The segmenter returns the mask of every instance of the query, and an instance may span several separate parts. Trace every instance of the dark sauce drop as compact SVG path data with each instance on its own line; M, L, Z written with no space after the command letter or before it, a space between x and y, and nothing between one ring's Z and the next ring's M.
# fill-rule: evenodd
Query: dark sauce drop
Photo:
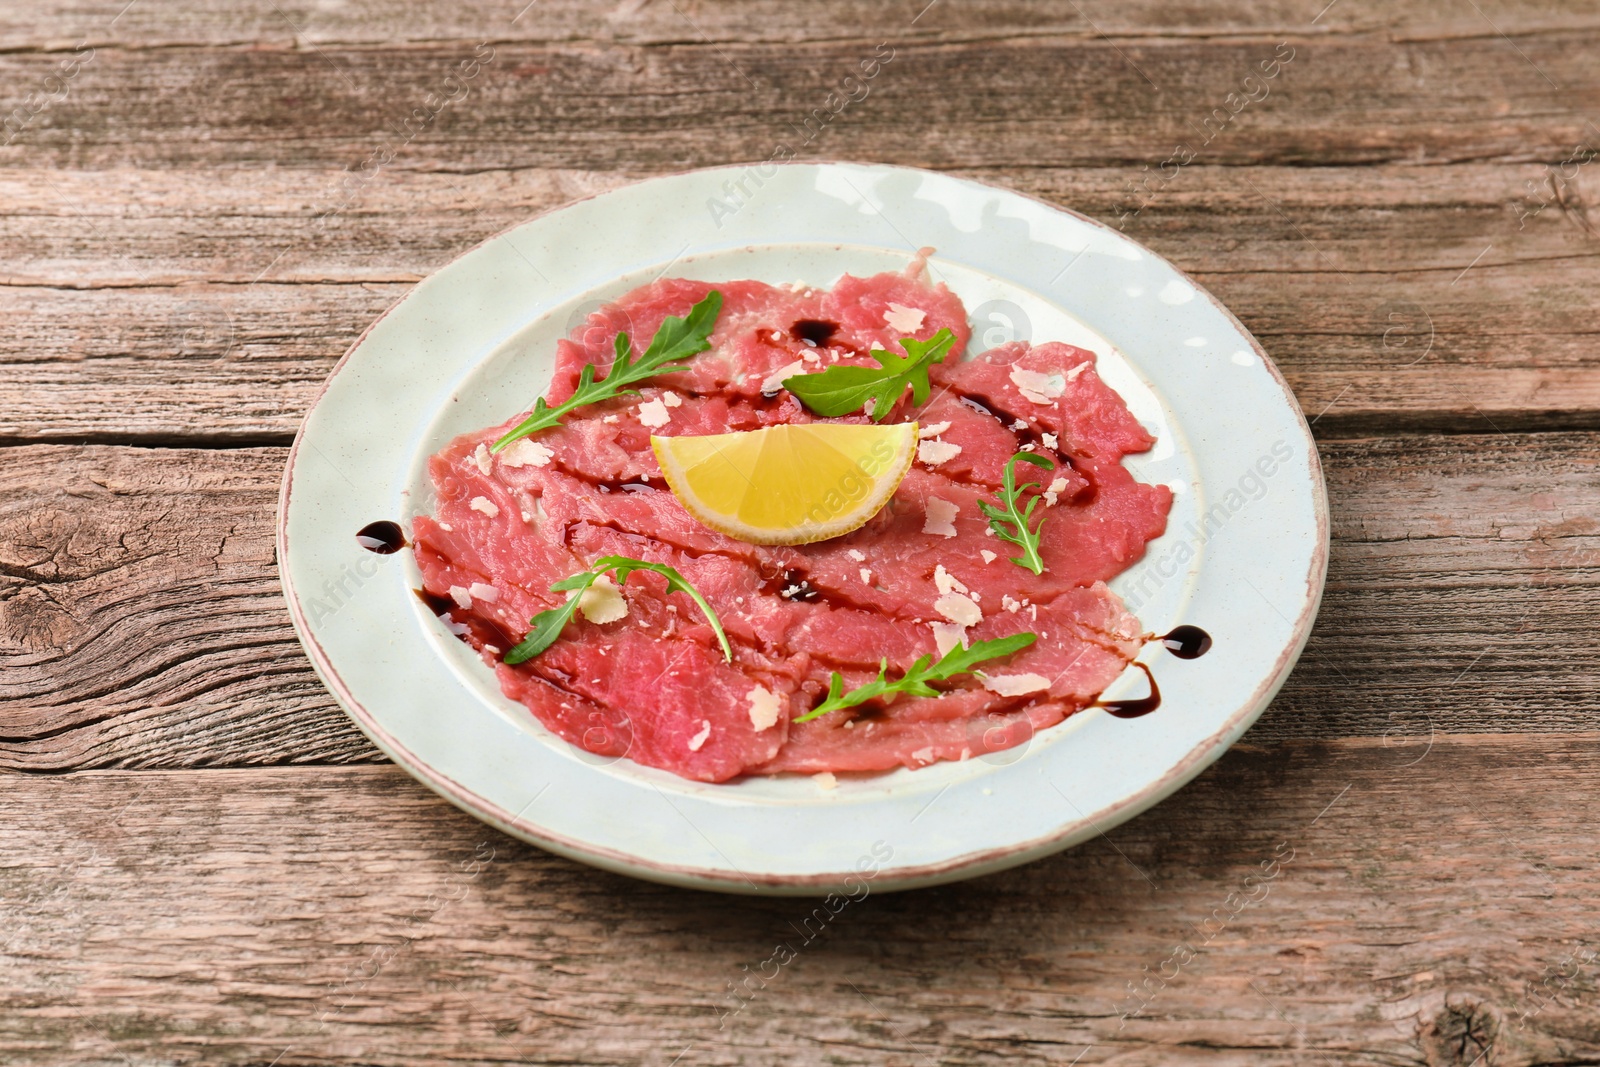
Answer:
M1185 624L1174 628L1165 635L1155 639L1178 658L1192 660L1204 655L1212 646L1212 638L1206 631L1196 626ZM1141 698L1096 703L1101 707L1113 716L1128 719L1140 717L1156 710L1161 704L1161 693L1149 667L1141 662L1135 661L1130 665L1144 672L1149 685L1149 694Z
M825 346L838 330L838 324L827 320L803 319L795 321L789 330L793 337L811 347Z
M517 644L517 639L513 637L496 623L475 613L468 613L457 621L466 625L478 646L490 646L498 650L498 655L507 652Z
M414 589L414 593L434 615L458 625L465 625L478 646L495 646L503 654L518 643L516 639L493 621L468 610L460 609L452 597L435 595L423 589ZM469 635L463 634L461 639L466 640Z
M406 547L407 542L401 526L393 521L383 520L368 524L356 534L356 539L363 548L378 554L392 554Z
M1212 637L1200 627L1185 624L1176 627L1159 639L1162 645L1175 656L1184 659L1195 659L1205 654L1212 646Z
M435 616L446 616L456 605L452 598L429 593L424 589L415 589L415 594L429 609Z
M1158 686L1149 668L1144 663L1135 661L1132 666L1139 668L1145 675L1149 683L1150 691L1146 697L1106 702L1099 702L1094 706L1099 706L1115 717L1127 719L1137 718L1155 711L1160 706L1161 696Z

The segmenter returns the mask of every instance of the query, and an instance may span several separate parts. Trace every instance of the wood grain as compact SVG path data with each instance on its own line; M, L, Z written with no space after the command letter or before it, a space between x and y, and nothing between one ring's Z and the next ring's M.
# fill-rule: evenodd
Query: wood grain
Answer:
M1399 6L1344 1L1329 7L1290 0L1247 0L1220 5L1176 5L1167 0L1131 0L1127 3L1091 2L1076 9L1046 0L965 0L961 3L914 0L868 5L841 0L818 0L802 6L771 0L707 3L700 0L618 0L602 5L573 0L541 0L536 6L493 0L464 0L444 8L392 0L345 6L301 0L245 0L222 11L195 0L150 6L118 0L43 0L28 9L0 11L0 43L11 50L58 50L81 41L114 41L121 47L236 46L244 42L387 46L455 40L563 41L649 45L699 42L707 44L756 43L878 38L893 32L919 41L964 42L1014 36L1062 36L1114 38L1256 36L1290 33L1432 39L1488 37L1498 28L1515 35L1595 27L1596 13L1549 0L1503 0L1492 7L1493 20L1447 0L1423 0Z
M1198 1064L1518 1065L1593 1063L1600 1055L1596 944L1600 905L1590 830L1599 816L1600 735L1444 738L1424 753L1367 741L1239 747L1169 802L1073 852L972 883L853 902L807 945L799 928L815 902L729 898L656 887L580 867L511 841L451 808L391 767L0 776L9 814L0 852L7 907L8 1010L0 1015L0 1057L12 1062L201 1064L754 1064ZM782 941L799 953L742 1010L723 1019L730 984L757 973Z
M1297 37L1281 55L1294 58L1260 89L1243 81L1279 53L1275 40L1200 37L1120 43L1099 38L1006 38L962 44L887 42L894 56L847 109L808 145L801 125L878 47L874 39L715 45L697 41L656 46L502 43L444 42L385 49L257 43L247 48L101 48L58 88L60 53L0 52L0 84L40 87L49 104L0 150L0 166L226 168L352 166L386 145L430 166L457 171L522 168L671 169L769 158L781 142L806 155L881 160L942 169L963 166L1099 166L1158 161L1178 142L1206 138L1205 119L1241 90L1265 95L1205 146L1209 163L1346 165L1382 162L1553 161L1589 132L1587 116L1600 113L1591 61L1600 27L1525 34L1515 48L1496 35L1445 40ZM476 76L456 87L445 82L480 54ZM435 94L455 95L458 102L433 111ZM402 122L427 104L430 114L406 129Z
M284 449L198 450L33 446L7 449L0 491L0 767L45 771L92 767L226 766L379 759L334 707L299 650L279 596L271 538ZM1600 682L1583 652L1600 626L1600 434L1408 437L1324 443L1335 537L1328 589L1319 623L1300 667L1251 735L1264 741L1389 735L1396 744L1417 744L1442 733L1600 730Z
M0 279L0 308L11 328L0 342L0 373L15 385L0 417L0 440L287 441L321 382L350 341L413 283L483 238L539 212L628 181L628 175L532 170L463 175L384 169L331 223L316 222L346 176L341 171L59 171L0 170L0 246L9 250ZM1195 163L1146 195L1128 192L1138 168L958 170L1115 222L1200 279L1231 307L1274 355L1323 436L1415 429L1482 431L1600 426L1600 310L1590 296L1600 282L1600 242L1582 204L1597 180L1589 167L1564 187L1568 203L1545 206L1527 190L1549 180L1548 167L1527 165L1234 168Z
M3 758L3 765L56 770L85 765L313 761L374 758L373 750L335 707L303 658L279 593L273 544L274 515L285 450L151 451L137 449L8 448L0 472L0 621L0 748L28 756Z
M1464 1067L1600 1064L1600 885L1595 884L1600 679L1589 653L1600 619L1600 374L1595 167L1560 165L1600 141L1600 8L1556 0L1228 2L633 0L136 2L46 0L0 7L0 633L0 1062L49 1065L814 1064L1414 1065ZM1334 550L1321 621L1290 683L1242 744L1172 800L1074 852L974 883L854 903L725 1026L726 995L805 920L807 905L683 893L589 870L504 838L432 796L381 757L333 706L295 642L278 590L271 535L285 446L320 382L359 330L429 273L491 233L577 197L683 167L764 160L880 41L895 55L855 103L796 155L906 163L1002 184L1118 225L1202 280L1264 341L1316 423L1332 499ZM1283 41L1295 58L1218 134L1204 124ZM402 125L480 45L493 51L460 98L410 133ZM1288 855L1262 896L1240 909L1263 862ZM1180 144L1196 150L1190 166L1161 168Z

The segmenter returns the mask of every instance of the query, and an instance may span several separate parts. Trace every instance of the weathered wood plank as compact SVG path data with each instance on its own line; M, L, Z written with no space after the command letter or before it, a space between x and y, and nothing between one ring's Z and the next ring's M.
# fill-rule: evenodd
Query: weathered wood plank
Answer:
M6 449L0 469L0 766L26 770L344 761L379 758L325 695L295 641L279 596L271 537L284 449L183 450L34 446ZM1396 745L1414 745L1443 732L1599 730L1600 682L1584 652L1600 625L1600 434L1505 436L1411 437L1323 443L1335 521L1330 583L1319 624L1302 664L1251 736L1266 740L1390 735Z
M313 675L289 626L277 583L273 539L277 488L285 455L283 449L160 452L132 449L6 449L0 476L0 679L0 747L31 752L39 769L122 762L136 751L135 763L191 764L369 759L376 756Z
M361 329L421 278L484 237L548 208L629 180L618 174L531 170L459 175L384 169L326 225L316 217L338 200L342 171L176 171L56 172L0 170L0 310L10 327L0 345L0 372L12 386L0 418L0 439L287 439L332 364ZM1196 163L1148 193L1130 193L1134 171L1111 169L960 170L1118 223L1212 287L1267 345L1323 433L1407 428L1484 430L1600 425L1600 310L1589 296L1600 284L1600 245L1581 198L1597 179L1588 167L1563 186L1568 205L1553 201L1548 168L1529 165L1331 168L1229 168Z
M966 0L958 4L920 0L870 5L828 0L798 6L777 0L707 3L696 0L629 0L599 5L576 0L541 0L535 5L497 0L464 0L445 9L393 0L348 6L296 0L239 3L224 12L199 2L153 5L77 0L48 0L28 8L0 11L0 46L13 50L113 41L124 47L162 47L298 41L306 45L382 45L449 40L590 41L660 44L700 41L719 44L880 37L890 34L923 40L958 41L978 37L1080 35L1121 37L1252 36L1304 32L1383 35L1431 39L1485 36L1499 29L1516 34L1595 26L1594 13L1543 0L1495 3L1492 22L1447 0L1385 5L1346 0L1325 10L1301 0L1259 0L1221 5L1199 5L1150 0L1117 4L1090 3L1078 10L1047 0Z
M1573 28L1524 35L1514 46L1495 34L1449 40L1206 38L1116 42L1097 38L1006 38L958 44L853 40L768 44L555 44L450 42L389 49L261 44L243 48L101 48L81 60L30 51L0 53L0 84L17 86L22 113L0 149L0 164L94 168L349 166L386 148L457 171L513 168L660 169L769 158L782 142L798 153L935 166L1117 165L1163 157L1181 142L1201 143L1210 162L1238 165L1554 159L1586 134L1600 103L1592 62L1600 28ZM844 84L875 54L889 61L867 82ZM826 109L813 140L800 127L815 109ZM842 89L860 100L847 106L836 94Z
M717 897L656 887L585 869L508 840L433 797L392 767L0 776L9 817L0 852L6 907L7 1012L0 1013L0 1059L58 1064L373 1064L502 1063L867 1064L1293 1064L1428 1065L1593 1063L1600 1055L1595 1006L1600 898L1590 831L1600 816L1600 736L1453 737L1418 757L1371 739L1320 745L1240 746L1169 802L1077 850L1007 873L932 891L867 897L846 907L807 943L801 927L814 903ZM730 984L752 979L745 1008L728 1016ZM782 941L797 953L787 967L763 966Z

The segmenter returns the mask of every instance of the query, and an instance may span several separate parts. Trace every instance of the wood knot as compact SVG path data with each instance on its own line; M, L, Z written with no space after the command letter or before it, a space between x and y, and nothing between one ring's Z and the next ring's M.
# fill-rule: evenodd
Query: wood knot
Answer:
M69 647L79 636L82 628L73 616L39 587L25 586L18 590L7 590L4 582L0 582L0 648L41 652Z
M1441 1007L1431 1018L1423 1020L1419 1036L1426 1063L1431 1067L1492 1067L1505 1064L1494 1046L1504 1031L1504 1021L1498 1011L1474 993L1451 992L1447 994Z

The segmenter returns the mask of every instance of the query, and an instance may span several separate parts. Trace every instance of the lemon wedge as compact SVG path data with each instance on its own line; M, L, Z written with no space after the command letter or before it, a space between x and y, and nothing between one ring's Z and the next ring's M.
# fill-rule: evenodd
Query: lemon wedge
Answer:
M761 430L702 436L651 436L652 447L671 490L689 513L705 525L732 538L758 544L799 545L836 537L862 527L890 499L910 467L917 444L917 423L878 425L820 423L772 426Z

